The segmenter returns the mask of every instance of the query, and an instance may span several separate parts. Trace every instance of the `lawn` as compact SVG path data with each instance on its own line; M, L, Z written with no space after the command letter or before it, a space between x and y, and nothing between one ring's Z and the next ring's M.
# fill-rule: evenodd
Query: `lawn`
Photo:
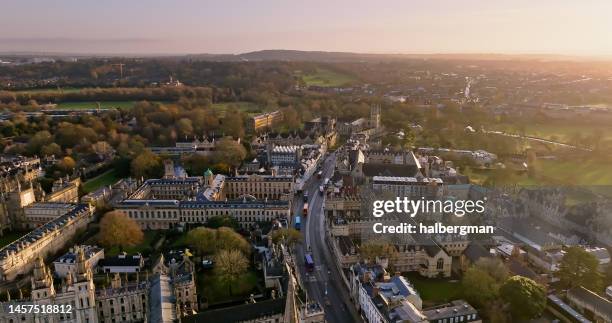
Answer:
M229 288L227 284L219 279L216 274L215 276L214 271L208 271L197 275L197 288L198 292L205 297L210 305L214 304L239 299L243 299L252 293L257 293L255 290L257 285L258 275L256 271L250 271L241 276L238 281L234 282L232 285L232 295L229 294Z
M256 114L263 113L265 109L263 109L255 104L256 103L241 101L236 102L225 102L215 103L211 106L219 113L219 116L223 117L226 111L231 107L233 107L244 113L251 114Z
M32 93L33 94L46 93L50 93L50 94L63 92L64 93L72 93L81 91L83 89L79 88L68 87L66 88L60 88L62 89L54 88L44 88L30 89L14 91L15 93L22 94Z
M419 293L423 302L424 307L445 303L454 300L462 298L460 282L458 281L442 278L428 278L420 276L417 272L413 272L403 274L413 285Z
M596 133L596 131L600 131L602 135L602 140L612 140L612 131L609 127L602 125L586 124L564 123L560 123L549 123L541 124L537 123L521 124L524 130L526 135L531 136L567 143L571 143L575 134L579 134L584 137L588 137ZM520 127L516 125L503 124L493 127L497 130L506 131L512 133L520 133Z
M2 248L7 245L18 239L24 235L28 233L26 232L5 232L3 236L0 237L0 248Z
M116 183L120 178L115 170L113 169L108 171L91 179L87 181L83 184L83 190L87 193L92 192L103 186L107 186Z
M539 162L540 166L537 175L550 180L550 184L563 184L581 186L589 186L612 185L612 164L599 161L578 160L574 161L543 160Z
M315 73L309 73L301 75L302 79L306 84L308 86L333 87L345 86L355 82L355 78L349 75L326 69L318 68Z
M124 248L123 252L124 251L129 254L142 253L146 255L150 254L153 250L154 246L157 242L163 235L163 233L159 231L154 231L150 230L148 231L144 231L144 237L142 242L136 246ZM114 247L105 249L105 255L110 257L118 254L122 251L117 247Z
M62 102L58 104L57 109L70 109L74 110L85 109L93 109L97 108L97 101L85 101L81 102ZM100 108L122 108L129 109L133 107L136 101L100 101Z

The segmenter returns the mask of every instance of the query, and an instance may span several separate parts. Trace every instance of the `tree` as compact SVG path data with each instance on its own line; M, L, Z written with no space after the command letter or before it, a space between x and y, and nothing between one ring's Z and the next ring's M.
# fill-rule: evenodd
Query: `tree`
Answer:
M239 225L235 218L232 217L228 215L217 215L219 216L214 216L208 219L205 224L206 227L216 229L222 227L226 227L231 228L234 230L239 229Z
M190 136L193 135L193 130L194 132L192 121L186 118L182 118L176 122L176 126L178 133L178 134L181 138L186 136Z
M40 152L41 156L49 156L53 155L56 156L60 156L62 153L61 147L57 144L53 142L48 145L41 147Z
M244 123L242 115L237 109L231 108L226 111L225 116L222 120L221 127L222 132L223 131L224 135L231 136L235 138L240 138L244 137L245 133L244 127Z
M498 258L480 258L475 262L474 267L487 273L491 277L498 283L500 284L505 281L508 277L508 269L504 263Z
M44 130L38 132L29 139L27 146L27 152L32 155L36 155L41 154L41 150L46 146L53 143L53 137L49 131Z
M360 250L360 254L362 259L370 262L374 262L378 258L387 258L389 261L389 265L392 265L395 259L397 254L397 250L393 244L383 243L376 241L368 242L361 245Z
M275 230L272 234L272 239L273 243L277 243L281 242L285 243L290 246L291 246L302 241L302 234L295 229L291 228L281 228L283 229Z
M162 164L160 158L151 152L146 150L132 160L131 165L131 171L133 176L138 178L142 177L146 178L150 178L159 177L162 172Z
M468 302L480 307L484 307L497 298L499 291L499 283L487 272L474 266L472 266L465 272L461 282L462 284L464 295Z
M186 238L186 243L190 246L197 252L201 254L213 254L216 250L216 230L214 229L203 227L199 227L189 231Z
M247 240L241 235L230 228L226 227L222 227L215 229L204 227L198 227L188 232L186 240L187 244L193 248L197 252L201 254L212 254L216 253L220 250L237 250L248 256L251 251L251 246Z
M228 285L230 297L232 294L232 284L239 279L239 277L247 271L248 267L248 260L239 250L220 250L215 256L215 271L220 280Z
M60 160L60 162L58 164L59 169L67 173L71 171L75 168L76 164L76 163L73 158L69 157L71 156L67 156Z
M602 274L598 271L599 263L597 258L580 247L576 246L568 247L560 263L559 268L556 274L559 279L562 286L566 288L570 288L582 286L590 290L597 291L601 290L603 287L603 279Z
M546 307L546 293L544 287L532 280L528 278L516 275L509 278L506 281L500 288L500 296L509 306L510 312L514 321L536 318L540 316Z
M139 225L132 219L128 217L123 213L119 211L112 211L105 214L100 222L100 226L99 241L103 246L110 247L118 246L122 249L128 246L133 246L142 242L143 238L143 233Z
M235 167L240 165L247 155L246 150L242 144L237 141L228 138L224 138L219 141L216 146L216 154L215 159L231 165Z

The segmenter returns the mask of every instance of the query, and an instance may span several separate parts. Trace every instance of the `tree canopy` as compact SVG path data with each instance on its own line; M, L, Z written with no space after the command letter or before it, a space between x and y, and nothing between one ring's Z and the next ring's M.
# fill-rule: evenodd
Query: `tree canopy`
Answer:
M599 271L599 262L597 258L583 249L582 247L577 246L573 246L566 249L566 253L563 257L559 265L559 269L556 273L556 276L560 279L560 283L566 288L571 288L581 286L594 291L598 291L603 288L603 276Z
M122 248L136 245L142 242L144 236L142 231L138 224L132 219L128 217L123 213L119 211L112 211L105 214L100 222L99 242L104 246L109 247L119 246L118 247Z
M528 278L516 275L509 278L506 281L500 288L500 295L503 300L508 303L512 317L515 321L535 318L540 316L546 307L546 293L544 287L532 280Z

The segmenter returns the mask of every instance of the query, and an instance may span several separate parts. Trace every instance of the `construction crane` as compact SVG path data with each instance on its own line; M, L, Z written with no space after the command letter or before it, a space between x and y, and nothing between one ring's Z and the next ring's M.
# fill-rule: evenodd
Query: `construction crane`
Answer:
M111 66L119 66L120 74L120 79L124 78L123 77L123 69L125 65L126 64L120 63L116 63L118 64L111 64Z

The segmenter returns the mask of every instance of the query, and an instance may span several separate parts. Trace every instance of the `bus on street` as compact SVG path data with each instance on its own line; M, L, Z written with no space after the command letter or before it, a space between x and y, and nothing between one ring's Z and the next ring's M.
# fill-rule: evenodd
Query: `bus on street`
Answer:
M313 257L311 253L306 253L305 256L305 261L304 259L306 269L308 272L312 272L313 271L315 266Z
M295 222L294 226L296 230L301 230L301 221L300 216L296 216L295 221Z

